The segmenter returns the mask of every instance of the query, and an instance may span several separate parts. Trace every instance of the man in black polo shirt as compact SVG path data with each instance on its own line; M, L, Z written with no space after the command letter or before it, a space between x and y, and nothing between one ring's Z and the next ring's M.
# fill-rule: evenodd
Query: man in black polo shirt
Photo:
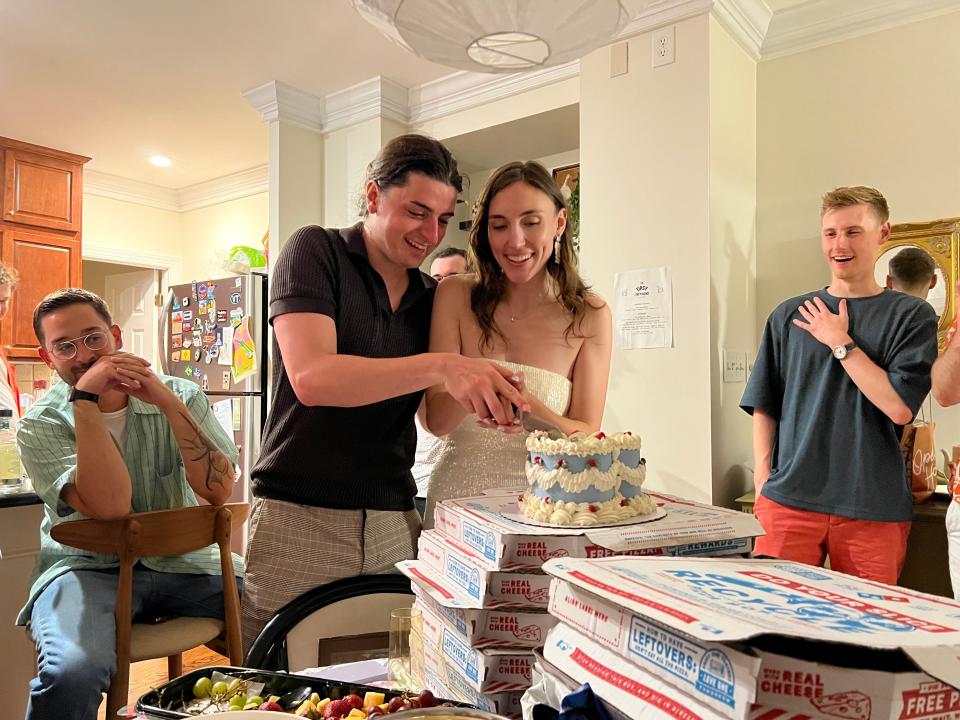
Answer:
M247 648L277 610L306 591L339 578L390 571L397 561L414 557L421 522L413 506L416 487L411 474L416 442L414 419L425 388L439 384L471 412L505 426L514 424L513 406L527 409L518 389L523 379L492 362L443 353L427 354L435 281L416 269L443 238L462 184L455 159L438 140L407 134L389 142L368 167L359 224L341 231L304 226L289 239L274 268L269 316L275 332L272 405L259 460L252 472L255 501L250 526L242 611L244 643Z

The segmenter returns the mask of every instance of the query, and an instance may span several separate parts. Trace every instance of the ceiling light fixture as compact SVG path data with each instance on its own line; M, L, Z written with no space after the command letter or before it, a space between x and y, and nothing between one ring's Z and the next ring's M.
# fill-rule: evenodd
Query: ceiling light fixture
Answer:
M500 0L494 2L465 2L454 0L353 0L353 5L362 16L390 39L425 59L462 70L485 72L513 72L569 62L611 42L630 19L625 0ZM634 12L652 0L629 0L630 10Z
M149 158L149 162L154 165L158 167L169 167L172 165L172 161L168 157L160 155L154 155Z

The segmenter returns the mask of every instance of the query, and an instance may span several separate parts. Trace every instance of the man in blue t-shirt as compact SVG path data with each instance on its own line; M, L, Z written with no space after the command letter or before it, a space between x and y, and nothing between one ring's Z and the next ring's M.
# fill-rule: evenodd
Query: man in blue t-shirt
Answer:
M840 187L824 195L821 208L822 250L831 272L830 286L781 303L769 316L755 365L740 406L753 416L756 500L756 514L767 535L757 540L754 553L821 566L829 554L832 569L890 584L896 583L905 556L912 515L912 500L899 447L902 426L910 422L930 389L930 371L937 354L937 318L931 306L923 300L881 287L875 280L874 267L880 245L890 237L889 210L885 199L877 189L860 187Z

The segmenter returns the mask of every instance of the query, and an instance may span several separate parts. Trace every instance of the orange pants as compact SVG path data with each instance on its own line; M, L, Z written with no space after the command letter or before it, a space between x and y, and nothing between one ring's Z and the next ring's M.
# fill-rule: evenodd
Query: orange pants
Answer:
M754 555L762 555L821 567L829 554L831 569L844 573L892 585L896 584L905 558L911 522L888 522L861 520L791 508L759 495L756 500L754 512L766 534L755 541Z

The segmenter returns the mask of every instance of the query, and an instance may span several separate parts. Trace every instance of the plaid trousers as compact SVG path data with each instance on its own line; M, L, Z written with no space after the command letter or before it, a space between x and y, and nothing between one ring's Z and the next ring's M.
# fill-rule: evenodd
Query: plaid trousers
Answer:
M256 498L252 508L241 609L243 645L245 654L263 628L278 610L307 591L324 584L347 577L395 571L395 562L415 558L421 522L417 511L342 510L307 506L266 498Z

